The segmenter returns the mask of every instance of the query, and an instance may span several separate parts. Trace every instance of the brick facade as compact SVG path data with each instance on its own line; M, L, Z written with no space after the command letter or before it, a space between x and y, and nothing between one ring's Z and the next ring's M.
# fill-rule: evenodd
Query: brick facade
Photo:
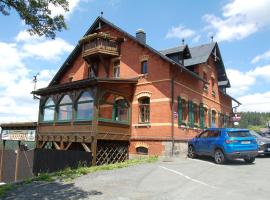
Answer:
M113 77L113 65L115 61L120 60L120 78L134 78L139 77L134 93L134 97L131 107L131 129L130 154L136 154L136 148L141 147L148 148L148 155L169 155L171 150L172 139L177 143L183 142L199 133L202 129L199 127L190 127L178 124L178 96L187 101L191 101L196 105L204 104L205 112L205 126L209 126L209 116L207 112L214 110L217 114L216 119L216 126L219 126L218 112L228 116L232 113L232 100L228 95L224 94L219 90L218 81L217 63L211 54L206 63L201 63L193 66L195 73L201 77L206 76L208 84L208 89L204 89L205 83L197 77L173 64L165 60L158 54L113 27L105 24L96 32L105 32L114 37L120 37L124 39L121 45L120 56L110 60L109 69L109 77ZM83 79L87 79L89 66L83 58L80 53L59 80L60 84ZM146 124L139 123L139 98L145 96L150 98L150 122ZM148 69L148 74L141 74L141 62L147 59ZM104 67L99 63L98 77L106 77ZM173 87L174 89L173 94L174 98L172 102L172 78L174 77ZM183 121L188 123L188 114ZM195 123L199 123L199 117Z

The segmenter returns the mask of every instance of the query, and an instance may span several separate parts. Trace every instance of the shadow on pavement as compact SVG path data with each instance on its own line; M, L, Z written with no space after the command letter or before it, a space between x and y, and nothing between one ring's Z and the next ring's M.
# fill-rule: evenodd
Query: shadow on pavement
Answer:
M2 199L9 200L37 200L35 199L42 200L71 199L86 199L90 196L102 195L102 192L96 191L94 190L86 192L79 188L75 187L73 183L63 184L65 183L57 182L53 182L49 183L45 182L32 182L34 183L23 185L15 186L15 189L14 189L6 194L6 196Z
M225 164L223 165L229 165L227 166L234 165L245 166L249 165L253 165L256 163L250 163L252 164L247 163L242 159L237 159L235 160L227 160ZM212 157L204 156L200 156L196 158L195 159L203 161L210 162L214 164L216 164L213 158Z

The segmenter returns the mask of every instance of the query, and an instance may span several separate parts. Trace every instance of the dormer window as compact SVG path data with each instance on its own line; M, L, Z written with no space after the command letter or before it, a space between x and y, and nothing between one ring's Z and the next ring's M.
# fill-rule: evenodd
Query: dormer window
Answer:
M148 62L146 61L142 61L141 64L141 74L147 74L148 72Z

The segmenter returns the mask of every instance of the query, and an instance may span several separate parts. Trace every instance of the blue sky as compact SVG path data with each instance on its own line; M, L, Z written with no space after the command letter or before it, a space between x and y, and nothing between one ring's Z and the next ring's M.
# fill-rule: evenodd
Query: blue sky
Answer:
M232 85L229 93L243 103L239 110L249 111L270 111L270 42L269 38L270 32L270 0L224 0L218 1L206 0L202 1L188 0L170 0L166 1L150 0L105 0L71 0L70 5L70 12L64 14L69 29L58 34L54 41L47 38L27 35L27 28L14 11L10 16L0 15L0 23L2 28L0 32L0 122L37 120L38 102L32 100L30 93L33 88L32 77L39 72L38 80L38 87L45 87L59 68L78 41L102 10L106 19L130 33L135 35L136 29L143 28L147 34L147 43L154 48L159 50L180 45L183 37L189 46L193 46L210 42L211 34L219 44L226 69ZM63 13L60 9L53 8L53 14Z

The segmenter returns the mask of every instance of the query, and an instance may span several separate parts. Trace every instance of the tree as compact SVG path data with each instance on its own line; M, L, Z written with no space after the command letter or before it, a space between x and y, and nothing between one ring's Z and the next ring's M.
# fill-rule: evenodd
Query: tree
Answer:
M54 39L57 31L62 31L63 29L67 29L66 23L63 15L51 16L51 11L48 6L62 7L66 13L69 9L69 5L67 0L0 0L0 12L4 15L9 15L11 10L14 9L17 11L21 19L24 20L25 24L29 25L30 27L27 31L32 35L36 34L40 36L44 35L47 37Z

